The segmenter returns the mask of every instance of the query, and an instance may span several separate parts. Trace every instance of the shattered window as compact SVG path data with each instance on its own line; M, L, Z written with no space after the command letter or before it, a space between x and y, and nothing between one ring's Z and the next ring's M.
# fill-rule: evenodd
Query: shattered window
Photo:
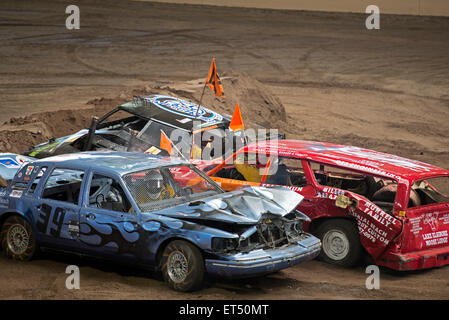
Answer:
M222 192L211 180L192 167L183 165L185 166L173 166L161 168L145 170L128 174L123 177L124 180L132 196L142 211L153 211L199 199L208 196Z

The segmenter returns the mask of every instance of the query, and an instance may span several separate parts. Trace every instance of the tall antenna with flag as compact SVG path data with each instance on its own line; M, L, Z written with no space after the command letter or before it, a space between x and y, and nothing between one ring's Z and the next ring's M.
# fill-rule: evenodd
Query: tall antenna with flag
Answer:
M197 118L200 107L201 107L202 99L204 95L205 89L207 85L215 92L215 96L223 98L225 98L222 83L219 77L216 66L215 59L216 58L213 58L211 64L207 78L204 85L198 106L197 111L196 109L195 119Z
M204 85L198 106L195 115L194 120L196 120L198 116L199 111L201 107L202 101L204 94L206 86L207 85L215 92L215 96L223 98L225 98L222 83L219 77L215 61L215 58L213 58L211 64L207 78ZM190 156L192 159L193 157L194 142L194 131L193 133L194 128L192 126L192 150Z

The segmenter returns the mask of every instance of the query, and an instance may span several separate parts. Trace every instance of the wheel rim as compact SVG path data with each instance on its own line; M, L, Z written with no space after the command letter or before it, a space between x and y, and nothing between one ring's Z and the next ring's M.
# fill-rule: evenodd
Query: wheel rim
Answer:
M342 260L348 255L350 246L349 241L345 233L339 230L330 230L324 235L323 240L322 246L325 253L328 257L334 260Z
M26 229L23 225L17 224L15 224L9 228L7 235L7 242L9 250L18 255L22 254L27 250L29 241L29 235Z
M187 276L188 264L187 259L184 255L184 254L178 251L177 251L170 253L167 263L167 271L170 278L173 282L178 283L183 282Z

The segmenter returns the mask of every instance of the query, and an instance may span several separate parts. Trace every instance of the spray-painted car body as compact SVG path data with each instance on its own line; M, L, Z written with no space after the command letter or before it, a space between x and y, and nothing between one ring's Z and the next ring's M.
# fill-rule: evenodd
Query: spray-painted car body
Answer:
M13 178L17 171L23 164L28 162L32 160L32 158L19 155L11 153L0 153L0 177L2 177L5 181L9 181Z
M449 171L429 164L392 155L356 147L310 141L281 140L255 143L245 147L220 164L196 163L200 169L206 168L207 174L225 190L234 190L244 185L261 186L283 185L306 197L297 208L313 221L304 225L305 230L315 233L324 222L333 219L349 219L358 227L359 238L363 247L377 264L400 270L408 270L435 267L449 264L449 246L448 241L449 219ZM269 160L262 164L255 164L261 168L261 181L250 181L236 171L233 161L240 156L263 156ZM284 160L292 162L287 167L287 179L282 183L270 181L269 166ZM441 184L446 193L442 194L429 181ZM321 238L324 252L325 244Z
M320 252L320 243L317 238L302 231L302 219L307 218L294 210L303 197L285 188L269 190L265 188L248 188L226 193L194 166L178 159L164 158L137 153L99 152L73 153L29 162L19 170L7 188L2 190L0 196L0 222L3 223L10 215L18 215L31 223L39 246L112 259L158 269L162 251L167 244L176 239L182 239L198 247L203 256L205 268L208 273L223 276L249 276L272 272L313 258ZM160 206L148 211L136 202L135 186L141 177L142 170L169 170L176 186L174 190L183 196L157 202ZM182 182L186 170L195 172L214 187L207 193L184 195L186 181ZM98 176L112 179L121 192L123 208L96 206L103 201L112 184L102 184ZM277 240L281 242L272 246L258 240L258 231L264 232L281 222L284 233L279 234Z
M215 134L226 132L232 136L232 132L228 130L230 120L226 117L205 107L186 100L164 95L153 94L145 97L137 97L132 101L121 104L97 120L94 127L83 129L73 134L64 137L56 138L32 147L23 154L37 158L43 158L55 155L80 152L81 151L92 151L107 150L123 152L144 152L163 155L164 151L160 147L160 138L162 129L169 137L173 130L177 130L179 136L184 136L191 137L185 141L191 142L192 134L196 135L214 129L222 129L211 131ZM216 138L225 139L225 135L221 134Z

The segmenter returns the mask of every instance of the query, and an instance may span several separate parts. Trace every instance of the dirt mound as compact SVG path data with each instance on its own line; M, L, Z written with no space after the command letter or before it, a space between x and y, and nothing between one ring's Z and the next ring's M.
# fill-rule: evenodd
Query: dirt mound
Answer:
M286 120L286 112L284 107L278 97L272 93L270 89L262 83L243 72L232 71L227 73L223 73L221 78L224 89L225 98L221 98L215 97L214 92L208 87L205 89L201 104L209 108L225 115L232 116L237 103L239 104L244 122L246 127L251 127L258 124L268 128L276 128L283 125ZM159 88L169 90L173 95L180 95L190 99L192 101L199 103L204 85L204 78L180 83L172 83Z
M199 103L204 84L204 79L178 83L171 83L145 87L123 92L114 97L104 97L91 99L78 109L60 110L61 111L36 113L28 116L11 118L0 127L0 152L22 153L30 147L53 138L61 137L75 132L90 125L92 116L101 116L123 102L131 100L135 96L144 96L154 93L171 95L176 97L190 100ZM279 127L279 123L285 122L286 112L280 100L274 95L263 84L244 73L233 72L222 77L226 95L225 99L215 97L213 92L207 87L203 97L202 105L221 113L229 115L233 113L236 103L240 105L245 124L248 128L255 123L262 125L268 128Z

